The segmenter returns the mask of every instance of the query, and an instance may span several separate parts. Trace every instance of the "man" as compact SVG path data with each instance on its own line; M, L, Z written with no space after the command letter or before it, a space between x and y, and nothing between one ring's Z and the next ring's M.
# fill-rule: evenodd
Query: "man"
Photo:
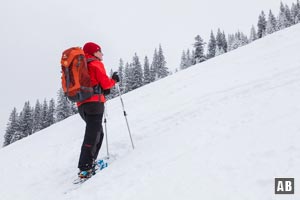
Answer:
M84 45L83 50L88 63L88 68L92 86L94 87L94 95L86 100L77 103L79 113L82 118L86 123L85 135L81 149L81 153L79 159L78 168L80 169L79 176L81 178L88 178L94 173L95 161L96 160L103 141L104 133L103 135L102 121L104 110L104 102L106 101L105 97L103 93L109 93L110 89L119 81L119 77L117 73L118 72L114 72L111 79L107 76L106 71L102 62L103 58L103 54L101 48L97 43L89 42Z

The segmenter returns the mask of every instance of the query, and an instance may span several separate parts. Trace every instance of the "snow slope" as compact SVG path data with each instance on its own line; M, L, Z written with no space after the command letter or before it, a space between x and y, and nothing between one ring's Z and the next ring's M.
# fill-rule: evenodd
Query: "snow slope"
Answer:
M256 199L272 200L277 199L300 199L300 188L298 183L300 179L300 134L300 58L299 54L300 38L300 24L264 38L239 49L213 59L131 92L123 96L136 149L132 150L119 98L107 102L109 152L115 157L110 166L79 187L75 187L72 182L77 172L77 163L85 125L78 115L71 117L40 132L0 150L1 174L0 188L1 200L42 200L62 200L66 199L79 200L90 199L121 200L186 199L190 200L211 199L251 200ZM295 177L295 195L274 195L274 181L275 177ZM99 157L106 156L105 140Z

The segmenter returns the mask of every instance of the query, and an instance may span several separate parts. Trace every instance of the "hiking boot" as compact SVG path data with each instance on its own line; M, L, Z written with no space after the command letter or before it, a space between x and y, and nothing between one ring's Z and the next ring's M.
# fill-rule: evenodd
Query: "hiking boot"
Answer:
M78 177L83 179L84 178L90 178L93 174L93 172L94 174L93 169L89 169L89 170L80 171L78 174Z

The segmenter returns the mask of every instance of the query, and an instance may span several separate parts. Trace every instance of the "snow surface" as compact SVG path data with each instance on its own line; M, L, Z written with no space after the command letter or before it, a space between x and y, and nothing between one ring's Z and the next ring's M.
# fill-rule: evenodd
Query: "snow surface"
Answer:
M0 188L1 200L66 200L104 199L109 200L186 199L190 200L209 199L253 200L296 199L300 199L300 149L299 145L300 137L300 58L299 54L300 38L300 24L279 32L231 52L190 68L126 94L123 97L136 149L132 150L119 97L107 102L109 152L115 157L110 166L79 187L72 184L73 179L76 178L78 158L84 131L84 124L78 114L0 150L1 181ZM274 177L295 177L295 195L274 195L274 181ZM106 156L105 139L99 157Z

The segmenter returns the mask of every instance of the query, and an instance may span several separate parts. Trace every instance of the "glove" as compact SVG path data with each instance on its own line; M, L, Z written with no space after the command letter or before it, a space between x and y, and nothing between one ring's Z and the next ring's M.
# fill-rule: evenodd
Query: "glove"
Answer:
M116 81L117 82L121 81L120 80L119 75L118 77L118 72L114 72L112 76L112 79Z
M110 93L110 89L105 89L107 90L103 90L103 94L105 95L109 95Z

